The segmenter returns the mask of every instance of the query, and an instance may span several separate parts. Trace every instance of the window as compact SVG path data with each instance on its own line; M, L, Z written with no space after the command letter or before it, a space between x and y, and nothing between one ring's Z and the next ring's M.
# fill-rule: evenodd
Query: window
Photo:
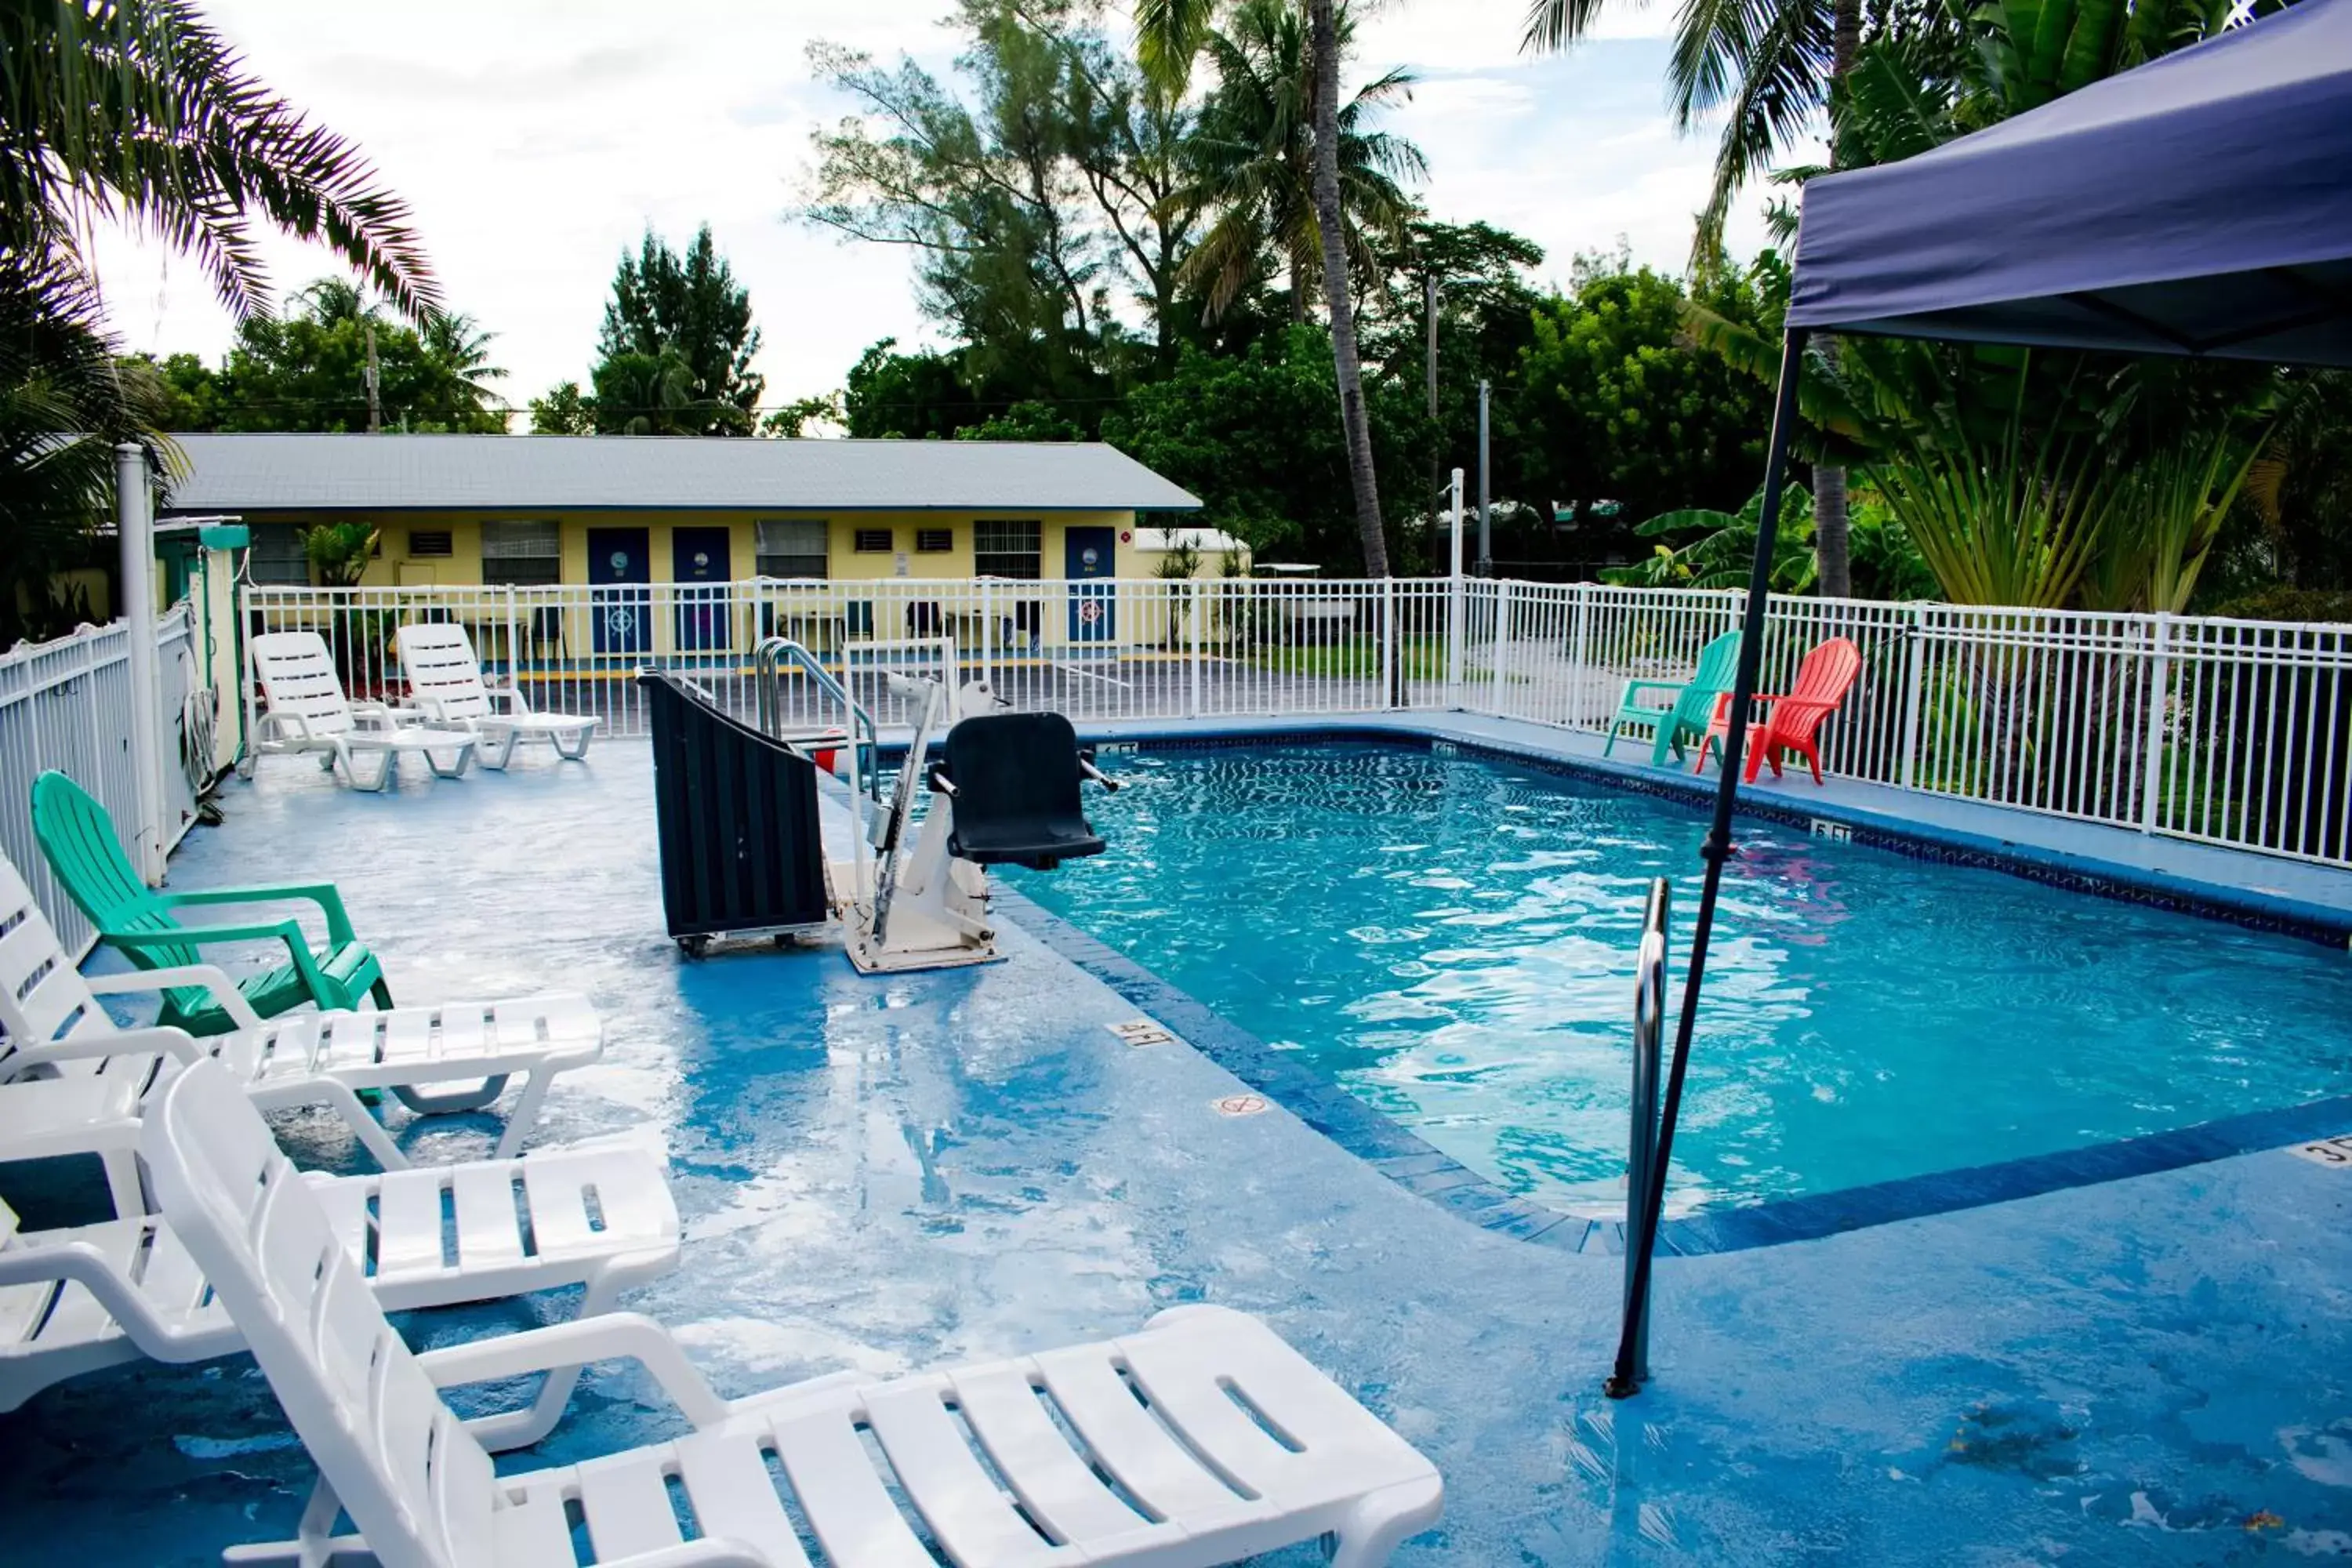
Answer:
M1033 581L1042 578L1042 525L1037 521L982 521L975 524L975 571L978 575Z
M858 529L854 531L854 551L859 553L890 553L894 549L894 533L890 529Z
M435 557L448 557L453 555L453 536L450 531L426 531L411 529L408 533L408 555L412 558Z
M918 552L931 553L950 552L953 548L952 530L945 528L918 529L916 535L916 548Z
M788 579L824 579L828 575L827 554L828 524L821 520L761 520L755 525L756 572L760 576Z
M561 581L562 552L560 525L553 521L485 521L482 530L483 583L491 585L530 586L553 584Z
M298 525L284 523L251 524L248 560L248 577L255 584L308 586L310 582L309 565Z

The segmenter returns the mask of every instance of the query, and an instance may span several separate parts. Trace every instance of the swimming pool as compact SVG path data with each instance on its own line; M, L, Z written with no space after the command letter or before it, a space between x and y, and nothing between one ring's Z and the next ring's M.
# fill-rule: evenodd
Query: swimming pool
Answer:
M1106 762L1130 788L1088 803L1111 852L1014 882L1022 891L1513 1191L1585 1213L1622 1205L1633 968L1643 889L1658 874L1675 880L1675 963L1686 959L1705 818L1698 807L1480 756L1370 743L1321 742L1129 753ZM1674 1170L1675 1212L1740 1205L2063 1150L2346 1092L2352 1076L2352 962L2314 943L1748 821L1727 876Z

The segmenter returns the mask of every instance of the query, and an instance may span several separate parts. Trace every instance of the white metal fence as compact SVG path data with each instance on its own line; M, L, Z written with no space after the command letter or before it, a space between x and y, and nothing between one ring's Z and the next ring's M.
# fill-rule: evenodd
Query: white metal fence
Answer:
M1705 643L1739 624L1743 593L1444 579L1287 582L1219 578L1202 580L746 582L705 584L244 591L250 629L313 628L328 637L355 696L398 694L391 634L407 619L464 623L494 677L513 674L540 706L599 714L624 734L644 727L635 673L649 664L690 671L740 712L753 712L753 647L770 634L801 642L887 726L907 719L876 667L849 656L852 642L949 637L965 679L984 678L1017 707L1058 709L1079 721L1459 709L1596 733L1606 730L1625 679L1685 678ZM2337 864L2352 862L2352 627L1797 598L1774 600L1768 616L1762 689L1783 689L1806 650L1828 637L1849 637L1862 653L1862 678L1823 734L1824 769L1844 777ZM788 722L838 722L814 684L788 669L781 693Z
M54 768L68 774L104 804L126 835L140 819L131 755L128 623L117 622L41 645L23 645L0 656L0 847L25 876L71 951L84 952L95 934L51 877L33 836L29 809L31 784L39 773ZM201 688L202 679L184 604L155 623L163 689L160 705L164 763L163 830L166 847L178 842L194 820L195 795L185 758L190 694Z

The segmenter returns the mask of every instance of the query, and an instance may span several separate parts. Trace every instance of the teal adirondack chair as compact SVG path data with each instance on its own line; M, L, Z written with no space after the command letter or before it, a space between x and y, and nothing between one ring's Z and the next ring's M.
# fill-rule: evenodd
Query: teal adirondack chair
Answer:
M1719 695L1732 689L1739 648L1739 632L1728 631L1702 648L1695 674L1688 682L1633 679L1626 682L1603 749L1606 757L1622 730L1643 726L1654 731L1653 764L1664 767L1683 761L1685 743L1695 747L1703 743ZM1643 705L1640 694L1654 690L1675 690L1676 699L1667 706Z
M202 946L231 942L282 942L290 962L244 979L238 987L259 1016L268 1019L312 1002L323 1010L357 1010L361 999L370 994L383 1008L394 1004L376 958L356 937L333 884L168 892L148 889L125 853L106 809L66 774L53 770L40 774L32 789L34 834L56 878L105 941L142 969L154 970L199 963ZM301 900L317 904L326 919L326 945L313 948L299 922L290 917L242 923L182 925L173 911L180 907ZM158 1023L201 1036L230 1032L237 1026L202 986L166 989Z

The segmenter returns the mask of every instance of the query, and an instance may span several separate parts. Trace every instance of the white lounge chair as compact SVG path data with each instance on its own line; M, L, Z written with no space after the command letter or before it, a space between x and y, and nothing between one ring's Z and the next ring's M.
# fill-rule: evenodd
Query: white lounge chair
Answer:
M573 1286L583 1287L578 1317L607 1311L620 1293L676 1267L680 1226L661 1163L647 1148L614 1144L537 1152L524 1157L368 1175L304 1177L330 1216L334 1233L387 1311L449 1306ZM0 1202L0 1413L14 1410L44 1387L83 1373L144 1356L173 1363L203 1360L244 1349L244 1340L166 1222L147 1215L68 1229L23 1234L15 1213ZM503 1446L537 1441L562 1415L577 1368L550 1379L528 1410L513 1414L499 1436ZM233 1119L266 1139L257 1110L236 1106Z
M402 753L422 753L436 776L457 777L472 759L476 743L474 734L463 729L432 729L404 723L382 703L350 703L322 637L310 630L259 634L247 644L266 706L253 744L257 754L316 754L326 768L340 767L352 786L383 792L395 779L395 760ZM356 763L362 754L377 759L373 773L363 773Z
M177 1076L152 1100L142 1144L166 1219L219 1295L322 1474L293 1542L232 1549L229 1562L323 1564L347 1552L393 1568L573 1564L575 1517L598 1563L649 1568L807 1568L809 1558L779 1487L788 1489L830 1568L934 1568L926 1536L959 1568L1134 1563L1167 1568L1223 1563L1335 1533L1339 1568L1374 1565L1439 1515L1443 1485L1430 1463L1256 1320L1214 1306L1175 1309L1131 1337L877 1384L833 1377L733 1401L718 1398L659 1323L623 1312L413 1355L363 1284L316 1195L236 1106L235 1084L203 1063ZM441 1386L526 1375L541 1367L621 1358L639 1360L695 1429L690 1436L566 1467L497 1475L478 1424L460 1420L439 1397ZM331 1534L346 1512L358 1535Z
M517 683L492 689L485 684L476 651L464 626L453 622L404 624L395 638L413 707L431 724L470 731L481 743L479 758L484 768L504 770L519 741L546 741L565 759L583 759L600 719L533 710Z
M86 976L77 968L14 864L0 855L0 1162L90 1153L101 1159L119 1215L144 1212L135 1161L139 1100L166 1062L219 1058L266 1110L320 1104L334 1110L384 1169L403 1169L408 1163L386 1131L356 1098L358 1089L388 1089L420 1114L470 1110L494 1103L513 1074L526 1080L496 1148L499 1159L518 1153L556 1072L595 1060L602 1053L602 1023L584 997L559 994L490 1003L457 1003L358 1013L292 1014L265 1024L223 970L201 964ZM99 995L204 984L237 1025L232 1032L194 1039L178 1028L123 1029L106 1013Z

